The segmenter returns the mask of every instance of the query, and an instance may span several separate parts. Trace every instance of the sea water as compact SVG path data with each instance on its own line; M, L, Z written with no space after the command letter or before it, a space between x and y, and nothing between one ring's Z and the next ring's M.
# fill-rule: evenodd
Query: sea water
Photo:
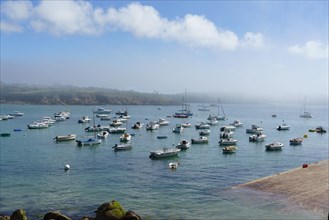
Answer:
M131 118L121 127L127 127L129 133L135 134L132 138L133 149L116 153L112 148L119 140L119 134L112 134L98 146L78 147L75 141L59 143L54 142L53 138L58 135L77 134L77 139L94 134L85 132L85 128L94 124L108 125L109 121L101 121L97 118L88 124L78 124L78 119L86 115L93 118L92 112L95 106L32 105L17 105L1 104L1 115L17 111L25 112L24 116L0 122L0 131L12 133L10 137L1 137L0 213L9 215L13 211L19 208L24 208L31 219L41 219L47 211L58 210L76 220L86 215L95 216L94 212L101 203L117 199L126 209L133 210L146 219L320 219L325 217L320 214L302 209L295 204L287 203L283 196L236 188L234 186L256 179L298 167L305 163L312 163L328 159L328 134L311 133L307 131L321 125L328 129L328 106L313 106L308 108L315 118L307 119L299 118L299 107L288 105L276 106L276 118L271 117L273 109L272 105L223 105L227 119L212 127L208 145L192 145L190 149L180 152L178 157L158 160L149 159L149 151L173 146L183 139L197 138L199 130L195 130L194 124L205 121L209 114L218 114L218 107L212 107L210 112L197 111L197 105L192 105L194 116L185 120L171 117L175 111L179 110L180 106L161 106L161 110L156 106L102 106L113 110L111 116L115 117L115 111L127 109ZM234 138L238 140L237 153L227 155L222 153L222 148L218 144L220 127L231 123L237 119L244 123L244 127L235 129ZM71 118L45 129L28 130L26 125L60 111L71 111ZM145 124L151 121L156 121L163 117L170 122L169 126L164 126L155 131L146 131L145 126L138 131L130 128L137 120ZM267 136L263 143L250 143L245 129L254 124L261 126ZM284 148L277 152L265 152L265 144L276 141L284 143ZM177 123L190 122L192 127L184 129L181 134L172 133L172 129ZM301 146L289 146L289 139L303 136L308 134ZM274 128L283 123L291 126L289 131L278 131ZM168 169L168 164L173 161L179 161L180 165L177 170ZM157 139L157 135L167 135L168 139ZM68 163L72 169L65 172L64 167ZM14 132L15 128L23 131Z

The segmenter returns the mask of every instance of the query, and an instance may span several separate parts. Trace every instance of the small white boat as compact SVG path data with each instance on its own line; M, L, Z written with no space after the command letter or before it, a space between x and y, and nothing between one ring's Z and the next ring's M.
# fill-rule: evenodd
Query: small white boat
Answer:
M289 127L288 125L284 123L285 124L279 125L276 129L276 130L281 131L285 130L289 130L290 129L290 125Z
M97 134L97 138L104 139L108 137L109 136L109 132L107 131L102 131Z
M177 146L176 147L176 148L181 149L183 150L184 148L184 150L190 148L190 144L191 146L190 142L184 139L182 140L181 140Z
M313 118L312 114L309 112L305 112L302 114L300 114L300 117L303 118Z
M242 127L243 125L243 123L242 122L238 120L234 120L234 122L229 125L231 125L235 127Z
M68 141L75 140L76 138L76 134L71 134L67 135L57 136L53 139L58 142L64 141Z
M210 127L210 125L208 123L204 122L200 122L200 123L195 125L195 128L198 129L209 129Z
M177 156L180 151L182 150L175 147L173 148L169 148L163 147L165 148L159 149L161 150L151 151L149 156L151 159L164 158L168 157Z
M181 133L183 130L183 128L181 124L176 124L175 128L172 129L174 133Z
M178 162L170 162L168 165L169 168L172 169L177 169L180 163Z
M223 153L228 154L228 153L232 153L236 152L237 148L236 146L228 146L226 147L225 147L221 150L223 150Z
M109 126L114 127L118 127L122 125L122 122L118 120L113 120L110 124L109 122Z
M92 120L87 116L83 116L82 118L78 120L78 123L88 123Z
M146 130L152 131L153 130L157 130L159 128L159 124L156 122L149 122L146 126Z
M49 125L47 123L41 122L34 122L31 124L27 125L28 129L41 129L48 128Z
M56 121L57 120L50 118L52 117L45 116L44 118L43 116L42 122L48 124L48 126L49 126L53 125Z
M109 114L113 111L110 109L106 109L102 107L96 107L96 110L93 112L96 114Z
M100 118L100 120L105 121L111 121L112 119L110 115L101 115Z
M263 132L263 128L260 127L256 125L252 125L252 128L250 129L246 129L246 133L255 134L262 133Z
M211 126L217 125L219 123L217 119L211 119L213 120L208 120L207 124Z
M120 136L120 141L123 142L127 142L131 140L131 135L127 133L125 133Z
M301 145L303 141L303 138L299 137L289 140L291 146L292 145Z
M186 128L191 127L191 124L187 122L188 123L183 123L181 124L183 128Z
M132 144L130 143L126 143L122 144L115 144L112 148L116 151L128 150L132 149Z
M207 129L205 130L201 130L199 133L200 136L206 136L210 135L211 131L212 130Z
M233 139L222 139L219 141L219 145L225 146L226 145L236 145L237 144L237 140Z
M166 126L170 124L170 122L162 118L160 118L158 122L159 126Z
M266 150L270 151L273 150L281 150L282 148L283 146L284 148L284 144L283 144L279 142L275 142L273 143L272 143L265 145Z
M229 125L225 125L226 126L222 126L220 129L221 132L230 132L235 130L237 128L235 126Z
M24 113L18 111L14 111L14 112L9 114L9 115L17 117L20 117L24 115Z
M196 138L192 138L191 141L192 144L204 144L208 143L208 138L204 136L199 136L201 137L194 139Z
M101 139L93 138L86 138L88 139L78 140L77 141L78 146L91 146L100 144L102 140Z
M126 128L121 127L118 127L114 128L110 128L109 131L110 134L118 134L126 132Z
M257 142L264 141L264 140L266 137L266 135L264 134L256 134L249 136L249 141L252 142Z

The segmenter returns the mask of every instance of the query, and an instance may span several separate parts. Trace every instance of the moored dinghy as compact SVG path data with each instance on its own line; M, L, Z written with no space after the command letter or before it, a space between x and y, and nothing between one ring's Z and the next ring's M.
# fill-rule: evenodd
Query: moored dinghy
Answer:
M237 149L237 147L235 146L229 146L225 147L222 149L224 154L225 152L226 154L229 153L235 153Z
M79 146L91 146L100 144L102 140L101 139L93 138L95 137L91 137L86 139L81 140L77 140L78 147Z
M283 149L281 148L284 147L284 144L283 144L279 142L276 142L272 143L265 145L265 147L267 151L279 150Z
M76 134L71 134L67 135L57 136L53 139L57 142L66 141L68 141L75 140L76 138Z
M301 145L303 141L303 138L299 137L289 140L291 146L292 145Z
M178 162L170 162L168 166L169 166L170 169L177 169L180 163Z
M149 156L151 159L164 158L168 157L177 156L180 151L182 150L175 147L173 148L169 148L163 147L165 148L159 149L161 150L151 151Z
M128 150L132 149L132 144L130 143L126 143L122 144L115 144L112 148L116 151Z

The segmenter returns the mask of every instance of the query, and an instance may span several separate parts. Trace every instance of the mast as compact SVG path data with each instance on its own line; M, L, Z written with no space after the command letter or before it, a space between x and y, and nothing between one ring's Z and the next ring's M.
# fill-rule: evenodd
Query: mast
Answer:
M224 110L220 101L220 98L218 98L218 103L219 103L224 116L225 118L226 116ZM218 109L219 109L219 108L218 107ZM218 114L219 114L219 113L218 112Z

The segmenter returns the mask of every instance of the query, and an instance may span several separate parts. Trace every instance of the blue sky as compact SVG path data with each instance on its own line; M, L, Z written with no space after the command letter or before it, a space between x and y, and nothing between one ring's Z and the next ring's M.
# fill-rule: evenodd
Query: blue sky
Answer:
M1 81L8 83L23 83L47 85L55 84L102 87L147 92L158 91L162 93L181 93L185 91L224 94L233 93L237 95L261 97L278 100L288 98L302 100L306 97L328 99L328 1L133 1L65 1L1 1Z

